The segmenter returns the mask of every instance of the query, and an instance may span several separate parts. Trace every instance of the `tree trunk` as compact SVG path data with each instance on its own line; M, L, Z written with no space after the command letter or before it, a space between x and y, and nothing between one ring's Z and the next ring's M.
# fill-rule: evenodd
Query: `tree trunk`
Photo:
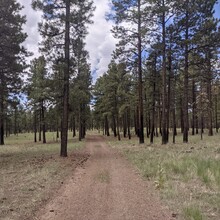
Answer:
M72 120L73 125L72 123L73 129L72 133L73 131L73 137L77 136L76 135L76 128L75 117L73 115L73 122Z
M36 144L37 140L37 114L35 109L34 111L34 141Z
M107 115L105 115L105 134L108 136L110 136L109 130L109 126L108 119Z
M162 144L167 144L167 91L166 74L166 33L165 16L165 10L162 14L162 51ZM165 1L163 0L162 1L162 5L164 8L165 4Z
M139 109L139 143L142 144L144 143L144 129L143 106L143 90L142 73L142 47L141 30L141 7L140 0L138 0L138 82L139 100L139 105L138 103Z
M192 85L192 135L195 135L195 115L196 101L195 86L195 80L193 76Z
M82 139L82 121L81 123L82 119L82 115L81 110L82 112L81 105L80 103L79 112L79 120L78 118L79 122L79 127L78 125L79 131L79 141L83 140ZM103 136L104 134L104 124L103 126Z
M62 126L61 131L62 129L61 138L61 145L60 156L63 157L67 157L67 152L68 132L68 124L69 104L69 80L70 60L70 0L66 0L66 8L65 31L65 63L64 74L63 93L63 102L62 121Z
M184 73L184 91L183 108L183 119L184 121L183 126L184 124L183 131L183 141L184 143L188 143L188 130L189 126L188 117L188 89L189 71L189 53L188 49L189 31L189 17L188 6L189 0L186 1L187 6L186 13L186 18L185 23L186 21L185 28L186 28L185 33L185 48Z
M39 111L39 141L41 141L41 137L42 125L42 119L41 108Z
M125 139L127 135L127 112L125 112L123 116L123 135Z
M167 123L166 121L167 125L167 142L169 142L169 136L170 120L170 112L171 106L170 108L171 104L171 93L172 85L171 80L175 80L174 79L172 68L172 59L171 48L169 48L168 63L168 74L169 72L168 79L168 85L167 102Z
M150 143L153 143L154 136L155 124L155 109L156 93L156 76L157 72L156 67L157 60L157 56L155 53L154 64L154 70L153 81L154 79L153 84L153 93L152 108L152 119L151 126L150 139Z
M1 91L0 96L0 145L4 145L4 103L3 94Z
M117 121L116 123L117 125L117 133L118 139L120 142L121 138L120 135L119 122L119 118L118 113L116 117Z
M219 130L218 123L218 97L216 93L215 98L215 124L217 134L218 132L218 128Z
M42 127L43 139L43 143L46 143L46 129L45 120L44 107L44 103L42 99L41 103L41 107L42 117Z
M15 103L14 114L14 135L17 135L18 131L17 133L17 107Z
M131 139L130 126L130 110L131 109L127 108L127 112L126 117L127 115L126 119L127 117L127 123L128 135L129 139Z
M212 106L212 78L211 61L211 53L212 52L208 51L207 58L207 64L208 68L207 75L208 73L207 80L207 92L209 104L208 115L208 131L209 129L208 134L209 136L213 136L213 124L212 126L213 119L212 115L213 111Z
M115 116L113 114L113 129L114 137L117 137L116 124Z

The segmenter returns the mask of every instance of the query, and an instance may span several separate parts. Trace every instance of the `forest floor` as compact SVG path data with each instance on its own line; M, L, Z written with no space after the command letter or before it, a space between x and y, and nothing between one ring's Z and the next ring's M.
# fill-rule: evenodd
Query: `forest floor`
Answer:
M172 219L172 215L168 208L162 205L155 189L149 182L144 181L135 168L131 166L129 162L116 150L108 146L104 138L97 135L92 135L87 138L85 150L84 151L85 155L90 155L88 160L82 166L78 166L71 176L67 178L62 187L58 190L50 201L38 211L34 219L43 220L89 220L87 219L96 220L165 220Z

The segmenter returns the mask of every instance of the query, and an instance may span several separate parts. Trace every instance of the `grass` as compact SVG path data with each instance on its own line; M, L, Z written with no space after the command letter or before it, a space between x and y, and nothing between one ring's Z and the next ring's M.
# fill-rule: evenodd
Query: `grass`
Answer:
M137 139L128 140L124 139L120 142L110 139L109 140L109 144L113 147L121 150L126 156L137 168L143 176L144 178L155 183L155 188L159 190L162 198L170 207L175 213L178 213L179 219L189 219L196 220L205 219L220 220L220 150L220 134L216 134L212 138L204 134L204 138L201 142L199 135L189 137L189 144L182 144L182 136L177 136L176 140L176 144L161 145L161 138L156 138L154 144L147 143L143 145L139 145Z
M194 206L189 206L185 208L184 207L184 211L183 209L185 219L190 220L204 220L204 218L199 208Z
M72 153L76 150L84 146L84 142L80 143L76 141L70 140L68 146L69 158L59 158L60 143L53 142L53 135L49 134L48 138L49 144L35 143L32 142L33 134L24 134L16 136L13 135L6 139L6 145L0 147L0 219L4 220L8 219L12 220L23 219L29 219L33 214L52 194L52 193L62 185L64 180L76 166L84 157L84 155Z

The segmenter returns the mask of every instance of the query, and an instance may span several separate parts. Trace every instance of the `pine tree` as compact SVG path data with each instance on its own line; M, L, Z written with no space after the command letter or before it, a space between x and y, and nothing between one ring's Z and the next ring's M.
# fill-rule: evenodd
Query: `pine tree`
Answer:
M21 74L25 66L24 63L24 55L27 53L22 44L25 40L27 36L22 30L22 25L26 22L25 17L20 15L20 11L22 10L22 6L15 0L1 0L0 3L0 65L0 145L4 145L4 122L5 116L6 102L10 95L18 92L21 87L22 82L21 79Z
M92 11L94 10L93 5L92 7L93 2L84 0L83 1L67 0L63 1L59 0L53 2L46 0L33 0L32 2L33 8L42 10L43 12L44 21L40 25L40 31L44 39L42 43L42 51L46 52L50 59L55 60L59 58L63 68L62 98L61 137L61 147L60 156L65 157L67 156L68 125L69 111L69 88L70 78L74 64L71 56L72 48L76 46L72 44L78 36L84 38L86 34L86 24L91 23L90 19L92 15Z

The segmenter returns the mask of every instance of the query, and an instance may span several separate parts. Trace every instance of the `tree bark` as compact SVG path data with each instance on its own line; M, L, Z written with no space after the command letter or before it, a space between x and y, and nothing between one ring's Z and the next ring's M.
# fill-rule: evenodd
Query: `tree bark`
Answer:
M4 75L3 71L2 71L0 79L0 145L4 145Z
M218 123L218 96L216 93L215 98L215 121L216 131L218 134L218 128L219 130Z
M0 145L4 145L4 103L3 94L1 91L0 96Z
M168 140L167 139L167 91L166 74L166 34L165 17L165 12L163 12L162 15L162 43L163 47L162 52L162 144L167 144ZM165 1L163 0L162 2L163 8L165 5Z
M209 120L208 121L208 131L209 129L208 134L209 136L213 136L213 119L212 115L213 111L212 104L212 78L211 61L211 53L209 50L207 53L207 68L208 66L207 72L208 76L207 77L207 92L209 104L208 115Z
M184 124L183 131L183 141L184 143L188 143L188 130L189 126L188 117L188 89L189 71L189 52L188 47L189 47L188 43L189 37L189 10L188 6L189 4L189 0L186 1L187 9L186 7L185 31L185 52L184 69L184 91L183 108L183 119L184 121L183 126Z
M43 143L46 143L46 128L45 121L44 106L44 102L42 99L41 103L41 107L42 117L42 129L43 139Z
M34 111L34 141L36 144L37 140L37 114L35 109Z
M42 127L42 116L41 112L42 113L40 108L39 113L39 139L37 140L41 141L41 137Z
M65 63L64 74L63 93L63 102L62 121L62 126L61 131L62 129L61 138L61 145L60 156L63 157L67 157L67 152L68 132L68 124L69 104L69 80L70 60L70 0L66 0L66 5L65 10L66 14L65 25Z
M109 126L108 119L107 115L105 115L105 134L108 136L110 136L109 130Z
M139 138L139 143L142 144L144 143L144 128L143 107L143 90L142 73L142 46L141 29L141 7L140 0L138 0L138 83L139 101Z
M195 135L195 115L196 101L195 86L195 80L193 76L192 85L192 135Z
M155 109L156 93L156 72L157 74L156 67L157 59L157 55L155 54L154 62L154 66L153 81L153 93L152 108L152 119L151 126L150 139L150 143L153 143L154 136L155 124Z
M131 138L130 125L130 110L131 109L127 108L127 112L126 117L127 115L126 119L127 117L127 122L128 136L130 140Z

